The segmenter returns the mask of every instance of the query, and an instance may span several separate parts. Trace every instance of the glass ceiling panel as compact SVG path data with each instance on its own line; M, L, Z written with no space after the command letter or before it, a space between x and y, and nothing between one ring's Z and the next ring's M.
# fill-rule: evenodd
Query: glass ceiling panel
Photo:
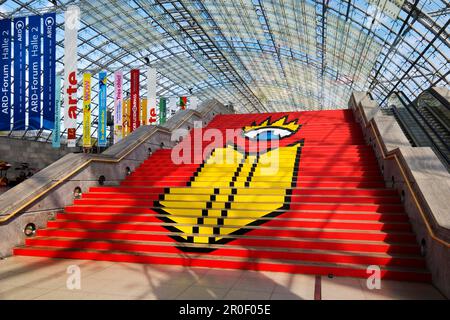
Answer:
M157 68L158 95L173 96L189 95L190 90L202 100L215 98L226 103L232 103L238 112L256 112L294 110L311 110L345 108L352 90L368 90L382 106L386 105L388 95L397 90L405 90L412 98L428 87L436 85L449 87L450 73L450 3L446 0L238 0L59 0L55 1L33 0L7 0L0 3L0 18L15 17L55 11L57 15L57 73L63 73L64 10L70 4L80 5L82 22L79 34L79 72L93 72L94 78L92 111L95 136L96 130L98 93L95 84L99 70L107 70L110 86L114 70L124 69L125 75L124 92L129 88L129 70L135 68L146 69L146 57L152 66ZM141 74L141 94L146 95L146 75L144 70ZM36 138L36 132L14 132L13 135ZM113 107L113 91L108 90L108 109ZM47 139L52 135L50 131L40 132L37 139ZM81 113L77 133L81 137Z

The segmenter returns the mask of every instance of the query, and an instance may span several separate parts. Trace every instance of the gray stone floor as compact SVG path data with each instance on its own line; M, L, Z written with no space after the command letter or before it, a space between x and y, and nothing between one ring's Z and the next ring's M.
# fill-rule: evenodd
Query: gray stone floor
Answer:
M78 299L82 300L89 299L221 299L299 300L306 299L314 299L315 277L309 275L232 270L226 270L160 265L151 265L96 261L56 259L15 256L0 261L0 299ZM431 284L382 281L380 290L368 290L363 279L322 277L322 299L445 299ZM79 266L81 289L67 289L67 281L71 274L67 273L67 268L72 265Z

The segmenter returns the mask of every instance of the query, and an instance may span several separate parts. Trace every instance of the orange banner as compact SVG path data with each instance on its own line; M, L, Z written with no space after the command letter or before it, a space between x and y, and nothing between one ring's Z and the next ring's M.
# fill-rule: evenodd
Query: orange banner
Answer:
M149 101L145 98L143 99L141 99L141 104L140 102L141 108L141 117L142 125L148 125L147 110L147 101Z
M130 107L130 103L129 99L125 99L123 100L122 109L123 107L122 114L122 136L125 137L128 135L129 131L129 119Z

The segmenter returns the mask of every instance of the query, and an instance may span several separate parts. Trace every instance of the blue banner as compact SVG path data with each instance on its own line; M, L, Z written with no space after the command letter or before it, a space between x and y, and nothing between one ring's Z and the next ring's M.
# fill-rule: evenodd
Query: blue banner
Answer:
M0 21L0 50L1 54L0 59L1 84L0 91L0 131L10 131L11 101L11 19L5 19Z
M55 126L55 90L56 54L56 13L49 13L44 15L43 16L43 27L44 25L43 34L43 85L43 128L46 129L53 130Z
M106 137L107 117L107 111L106 102L107 93L106 89L107 81L107 73L103 71L99 73L99 103L98 126L98 146L105 147L107 141Z
M60 135L61 105L61 76L57 75L55 81L55 109L54 128L52 134L52 145L55 149L60 147Z
M25 41L26 27L26 17L14 18L14 96L13 100L14 104L13 130L25 130L25 98L26 92L25 88L26 64L26 45Z
M40 119L41 111L41 41L41 16L30 16L28 22L28 78L29 82L28 93L28 113L29 117L28 130L36 130L41 128L41 123Z

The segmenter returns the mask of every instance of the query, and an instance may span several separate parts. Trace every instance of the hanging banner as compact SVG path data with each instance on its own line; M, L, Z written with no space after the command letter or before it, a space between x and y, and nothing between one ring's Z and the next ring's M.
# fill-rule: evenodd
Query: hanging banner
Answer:
M180 102L179 100L180 108L181 110L185 110L187 106L187 97L183 96L185 97L180 97Z
M8 131L12 128L10 127L11 113L11 19L4 19L0 21L0 46L1 52L0 61L1 79L0 102L0 131Z
M43 121L42 128L52 130L56 124L54 121L56 118L55 113L55 109L57 106L55 99L58 93L54 91L58 88L55 84L56 76L56 13L49 13L43 15L43 57L43 95L42 99Z
M68 8L65 14L64 53L64 74L65 96L64 101L65 105L64 122L65 129L67 130L67 143L68 147L76 147L77 108L78 97L77 93L78 89L77 72L77 38L80 10L77 6L68 6Z
M149 124L152 125L152 124L156 124L157 122L157 118L156 107L152 108L150 108Z
M148 125L147 110L148 101L145 97L143 100L142 98L140 102L141 108L141 113L142 125Z
M127 136L129 132L129 108L130 102L129 104L129 99L125 99L123 100L122 117L122 136L123 138Z
M29 117L28 130L36 130L41 128L41 123L40 119L41 111L41 99L40 95L41 91L41 16L29 16L28 21L28 79L29 83L28 88L28 115Z
M13 130L25 130L25 98L26 92L25 88L26 64L26 41L25 37L26 29L26 17L14 18L14 99L13 97L14 105Z
M194 110L197 109L198 103L198 98L195 96L191 96L189 99L190 104L189 107L189 108Z
M91 137L91 74L85 73L83 76L83 147L88 148L92 146Z
M122 114L123 92L123 75L122 71L117 71L114 75L114 143L116 143L122 139L122 121L123 123Z
M169 97L171 98L167 98L167 108L168 112L167 119L170 119L178 110L177 101L177 97Z
M157 107L156 98L156 69L154 68L149 68L147 71L147 113L148 120L146 124L156 124L157 119L156 118L156 105Z
M61 115L60 117L61 103L61 76L57 75L55 79L55 90L54 88L55 96L54 100L55 102L55 107L54 128L52 134L52 146L55 148L60 148L60 123Z
M107 143L107 85L107 72L103 71L99 73L99 102L98 125L98 146L102 147L106 147Z
M159 124L161 125L165 124L167 116L167 112L166 99L167 98L161 97L159 103Z
M132 132L139 127L140 122L139 115L140 106L139 105L140 100L139 93L139 70L135 69L131 71L131 80L130 86L131 90L130 103L131 108L130 119L130 132Z
M131 107L131 102L129 98L127 101L126 107L127 111L126 110L127 114L126 123L127 123L126 130L126 135L128 136L131 132L131 112L132 114Z

